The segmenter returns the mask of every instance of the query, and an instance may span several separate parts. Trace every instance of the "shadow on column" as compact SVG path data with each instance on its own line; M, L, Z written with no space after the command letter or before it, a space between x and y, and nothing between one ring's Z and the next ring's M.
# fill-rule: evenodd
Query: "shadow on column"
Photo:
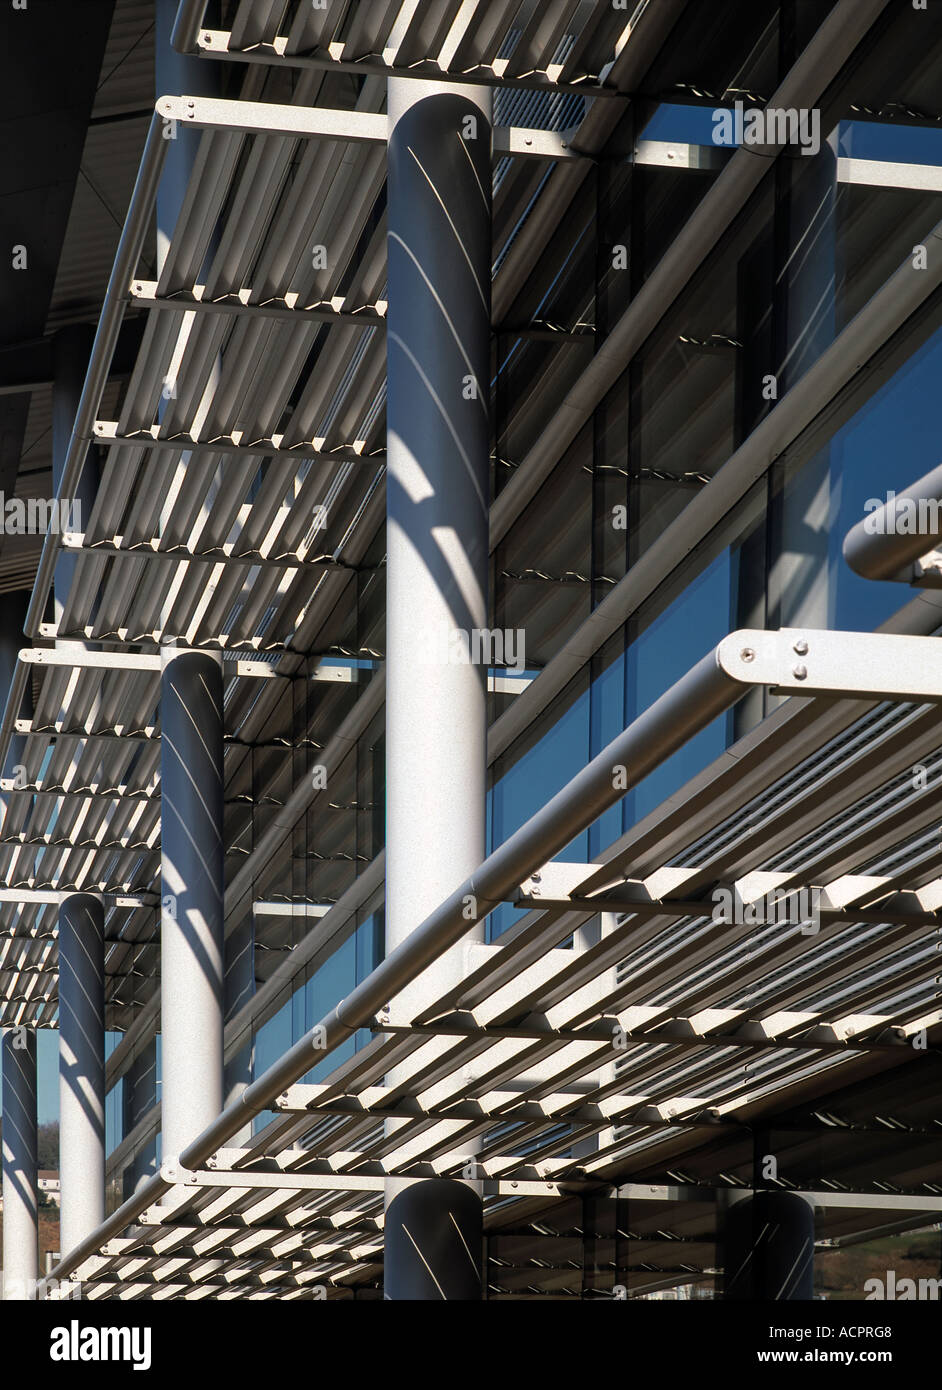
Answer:
M482 1202L477 1193L464 1183L448 1179L426 1179L412 1184L398 1193L386 1209L384 1271L385 1299L395 1301L421 1300L480 1301L482 1297L481 1257L483 1233Z
M724 1268L724 1299L735 1301L805 1301L813 1299L814 1210L803 1197L791 1192L759 1192L727 1208L721 1238Z

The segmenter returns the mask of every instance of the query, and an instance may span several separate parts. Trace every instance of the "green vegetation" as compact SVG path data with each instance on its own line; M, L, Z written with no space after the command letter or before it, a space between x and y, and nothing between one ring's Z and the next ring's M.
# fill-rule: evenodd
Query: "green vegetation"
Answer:
M895 1270L898 1278L938 1278L942 1272L942 1232L936 1228L889 1237L843 1248L818 1250L815 1257L815 1289L830 1301L866 1299L865 1286L867 1279L878 1278L885 1281L889 1269Z

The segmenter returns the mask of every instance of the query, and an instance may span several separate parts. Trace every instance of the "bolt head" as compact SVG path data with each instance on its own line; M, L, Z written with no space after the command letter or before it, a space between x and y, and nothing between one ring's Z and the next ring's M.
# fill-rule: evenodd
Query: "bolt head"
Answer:
M807 641L800 639L795 642L793 649L796 654L800 656L807 655L809 649Z
M755 658L755 651L751 648L743 648L740 653L740 657L742 661L747 663L752 662Z
M792 671L796 680L804 680L807 676L807 668L802 664L797 664Z

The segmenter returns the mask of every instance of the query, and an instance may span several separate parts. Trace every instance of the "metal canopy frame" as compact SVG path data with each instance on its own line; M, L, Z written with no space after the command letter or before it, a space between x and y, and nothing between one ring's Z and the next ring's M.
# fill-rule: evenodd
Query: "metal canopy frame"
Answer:
M859 985L842 1010L811 1011L779 1001L769 1009L705 1007L694 1013L627 1003L644 981L616 968L651 929L696 930L699 905L658 892L657 875L637 886L594 948L554 952L561 935L611 907L607 893L533 904L534 883L590 875L590 868L544 861L621 794L611 770L626 766L631 786L756 681L781 684L794 664L796 643L820 651L841 633L734 633L658 701L503 846L420 927L194 1142L52 1272L58 1281L76 1277L106 1297L190 1296L193 1289L218 1286L239 1295L317 1297L376 1275L381 1245L382 1182L388 1175L460 1175L470 1162L485 1185L489 1229L496 1233L554 1199L609 1191L613 1172L628 1159L653 1167L660 1148L703 1135L740 1134L813 1092L826 1092L912 1057L915 1047L934 1057L942 1040L933 949L912 954L894 980ZM864 925L868 949L885 957L888 940L924 939L927 925L941 927L942 879L905 894L889 876L843 876L823 886L829 915L818 928L825 937ZM481 913L506 900L534 908L501 945L470 944L461 986L402 1008L403 991L471 925L465 910L470 898ZM823 1240L833 1213L892 1213L896 1223L925 1224L939 1208L942 1188L913 1173L913 1193L835 1189L820 1200ZM922 696L928 640L874 636L864 638L860 659L872 700L875 670L895 697ZM816 959L819 950L797 925L774 925L764 965L791 960L794 994L804 995L800 958ZM362 1026L373 1029L374 1039L313 1087L297 1081ZM736 885L740 901L749 905L797 875L753 874ZM706 955L723 967L724 951L755 928L748 922L715 931ZM270 1108L277 1115L245 1149L225 1147L247 1119ZM854 951L828 973L832 994L860 975ZM632 1095L613 1062L613 1035L620 1032L631 1077ZM841 667L841 682L815 688L832 698L854 689L855 670ZM892 1012L875 1011L869 1003L903 987L905 1002ZM776 636L771 655L744 659L760 638ZM592 1137L596 1147L580 1154L579 1142ZM396 1087L379 1084L396 1067ZM665 872L680 884L684 870Z

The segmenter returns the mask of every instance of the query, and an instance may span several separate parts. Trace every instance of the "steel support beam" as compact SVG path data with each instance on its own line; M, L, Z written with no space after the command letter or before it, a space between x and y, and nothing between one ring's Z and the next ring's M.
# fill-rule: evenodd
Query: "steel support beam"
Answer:
M98 485L98 470L94 447L87 444L84 459L80 463L74 485L67 491L63 488L73 427L78 413L94 339L93 331L85 325L71 325L59 330L54 341L54 372L52 398L52 452L53 496L68 504L73 527L82 531L90 518ZM56 562L54 581L54 621L59 627L77 564L75 556L60 554Z
M161 686L161 923L162 1117L163 1151L169 1158L179 1153L223 1109L223 972L224 950L223 886L223 733L221 661L205 653L166 648Z
M934 639L893 634L825 631L784 627L776 631L741 629L723 640L717 648L717 660L733 679L747 678L785 695L828 695L864 699L892 699L904 701L942 701L942 652Z
M84 535L77 533L65 533L62 538L62 551L64 555L75 557L82 554L108 558L125 558L163 561L177 564L196 563L215 565L235 564L250 568L308 569L330 570L354 568L330 556L315 552L310 558L296 552L270 556L258 552L242 553L233 551L228 544L212 551L202 552L179 546L163 550L157 548L158 539L124 546L122 536L114 540L88 543Z
M155 0L155 84L157 92L188 92L191 99L211 99L220 87L220 74L174 48L171 41L178 8L177 0ZM179 215L184 204L198 145L198 136L187 131L185 121L179 121L172 131L172 139L165 139L168 149L166 163L156 198L157 222L157 266L162 270Z
M195 129L219 129L250 134L330 139L353 143L386 144L389 127L385 115L370 112L185 96L162 96L157 103L157 111L165 120L178 122L179 127ZM488 154L557 161L583 158L571 146L572 131L551 131L533 128L501 127L494 130ZM442 94L490 110L490 95L482 88L425 81L416 90L427 93L434 87ZM473 98L463 95L469 91L480 93Z
M18 650L23 639L28 600L28 595L24 590L0 596L0 690L6 693L7 708L32 718L32 688L23 678L18 681ZM0 758L0 769L3 779L16 779L15 768L23 766L27 740L14 732L10 738L5 757ZM6 830L6 814L9 804L7 797L0 796L0 823Z
M913 566L934 549L942 536L942 464L898 493L891 493L882 507L870 512L849 531L843 543L843 557L852 570L862 577L874 580L899 580L908 582L918 577Z
M322 439L304 440L283 448L284 435L276 433L269 439L242 440L232 435L221 435L208 440L179 435L164 437L159 434L159 424L131 434L119 434L117 422L99 420L94 422L91 438L106 446L185 452L189 453L198 449L209 453L242 457L266 457L295 458L300 462L311 459L334 464L343 462L376 463L382 461L382 453L368 453L352 445L338 446L322 451Z
M389 84L387 411L387 456L386 945L389 952L407 940L419 921L482 861L485 849L486 669L446 660L451 637L487 627L489 443L491 105L488 90L394 81ZM467 1271L468 1253L456 1246L446 1295L419 1291L403 1253L404 1221L417 1224L430 1241L459 1217L462 1230L475 1227L469 1209L481 1200L470 1188L452 1197L440 1182L410 1194L400 1182L387 1190L387 1243L395 1255L387 1272L386 1298L440 1297L481 1298L480 1270ZM460 970L460 953L453 950L435 967L434 980L444 983ZM483 917L474 934L483 940Z
M255 958L255 919L252 912L243 914L239 924L225 937L224 1019L226 1025L244 1009L250 1007L256 989ZM238 1049L225 1061L224 1078L224 1098L227 1106L240 1099L251 1079L254 1066L254 1035L249 1034ZM248 1143L251 1136L251 1122L236 1137L236 1143Z
M158 653L149 654L122 652L93 651L79 646L67 646L55 648L24 648L18 654L21 665L66 666L87 669L102 669L118 671L136 671L156 674L162 671L162 656ZM290 679L276 671L265 661L238 660L233 663L228 663L225 674L262 679ZM312 678L348 681L355 677L354 668L325 665L319 668ZM213 649L211 657L221 659L221 651Z
M61 1213L61 1247L68 1250L97 1228L105 1216L104 911L100 895L77 893L66 897L59 907L59 1019L60 1041L59 1068Z
M253 302L251 289L243 289L224 299L205 298L205 285L195 284L191 290L169 295L158 294L157 281L135 280L129 288L132 301L152 310L224 314L278 321L285 323L310 322L323 322L367 328L385 326L386 301L381 300L368 304L349 306L343 296L327 301L305 305L300 303L297 292L288 292L283 299L259 303Z
M11 1028L4 1032L2 1042L2 1092L3 1298L6 1302L35 1299L38 1271L37 1116L36 1035L33 1029Z

